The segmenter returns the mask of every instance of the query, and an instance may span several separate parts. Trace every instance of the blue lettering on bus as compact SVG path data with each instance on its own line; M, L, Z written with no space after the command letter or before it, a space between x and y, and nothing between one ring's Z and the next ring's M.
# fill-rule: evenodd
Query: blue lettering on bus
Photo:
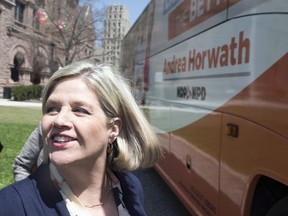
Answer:
M187 99L200 100L205 100L206 98L206 88L204 87L196 86L192 87L188 86L181 86L177 87L177 98Z

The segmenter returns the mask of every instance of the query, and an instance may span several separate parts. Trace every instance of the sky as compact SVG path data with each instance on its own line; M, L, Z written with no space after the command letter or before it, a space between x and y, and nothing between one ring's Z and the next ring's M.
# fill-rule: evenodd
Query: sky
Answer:
M132 26L133 24L146 7L149 4L150 0L104 0L100 1L96 1L100 3L97 3L101 5L121 4L125 5L128 9L129 13L130 25Z

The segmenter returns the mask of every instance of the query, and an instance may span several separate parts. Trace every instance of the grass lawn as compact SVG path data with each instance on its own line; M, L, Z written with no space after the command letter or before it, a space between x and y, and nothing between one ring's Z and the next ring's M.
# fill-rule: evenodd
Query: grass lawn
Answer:
M16 156L31 133L39 123L42 116L40 108L28 108L10 107L0 106L0 141L4 147L0 155L0 189L14 181L12 170L12 165Z

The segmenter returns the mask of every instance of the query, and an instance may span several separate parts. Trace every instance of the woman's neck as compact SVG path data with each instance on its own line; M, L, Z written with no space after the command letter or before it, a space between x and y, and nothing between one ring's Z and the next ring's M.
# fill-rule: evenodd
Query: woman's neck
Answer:
M80 169L76 167L78 166L73 166L73 170L71 167L58 167L57 170L60 175L67 184L80 203L84 207L93 215L118 215L112 189L113 185L112 181L113 175L111 177L111 172L104 167L97 167L97 169Z
M94 195L94 199L95 198L101 195L104 184L105 186L105 181L107 178L106 170L106 166L105 165L89 167L87 165L83 166L78 166L74 164L75 165L68 165L57 167L57 169L62 178L65 180L71 189L75 196L79 197L79 196L87 194L89 196Z

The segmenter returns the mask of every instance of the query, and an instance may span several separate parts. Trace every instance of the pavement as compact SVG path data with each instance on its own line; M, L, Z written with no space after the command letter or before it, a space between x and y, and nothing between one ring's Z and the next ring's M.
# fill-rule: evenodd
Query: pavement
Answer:
M42 104L41 101L12 101L14 100L0 98L0 106L5 106L22 107L26 107L37 108L41 108Z

